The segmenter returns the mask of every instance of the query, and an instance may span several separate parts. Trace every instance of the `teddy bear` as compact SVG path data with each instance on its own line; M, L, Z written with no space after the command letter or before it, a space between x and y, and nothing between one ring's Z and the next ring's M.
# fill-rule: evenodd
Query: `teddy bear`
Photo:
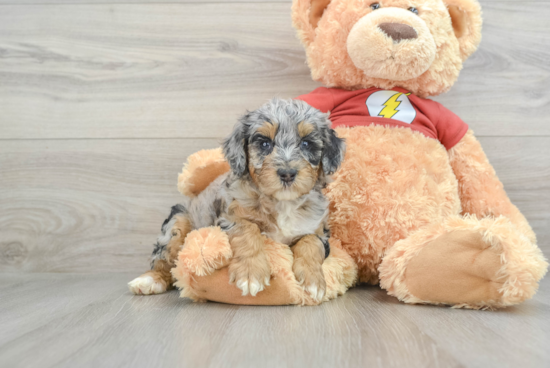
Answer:
M429 98L448 91L456 81L465 61L477 48L481 38L481 8L477 0L293 0L292 21L305 48L312 77L324 85L309 94L296 97L327 113L338 135L346 140L347 149L344 162L324 192L330 200L331 254L323 266L327 285L326 301L342 294L355 283L377 284L402 302L452 306L457 308L492 309L518 304L533 296L549 265L537 245L536 236L524 216L511 202L472 130L457 115ZM292 275L292 255L283 246L266 242L276 282L254 297L242 297L228 279L227 265L231 257L230 247L217 228L200 230L188 236L173 274L184 295L199 300L210 300L241 304L315 304ZM203 151L191 157L179 180L179 189L186 194L201 192L217 175L228 170L220 151Z

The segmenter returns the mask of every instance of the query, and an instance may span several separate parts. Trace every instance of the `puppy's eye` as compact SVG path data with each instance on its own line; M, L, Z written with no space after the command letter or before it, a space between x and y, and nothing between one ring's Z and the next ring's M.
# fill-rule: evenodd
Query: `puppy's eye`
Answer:
M306 141L302 141L301 144L302 148L309 148L310 146L310 142Z
M417 8L415 7L410 7L408 10L412 12L417 15L419 14L419 12Z
M376 10L380 8L382 6L378 3L374 3L370 5L370 7L372 10Z
M260 143L260 147L264 150L268 150L271 149L272 145L271 142L267 141L264 141Z

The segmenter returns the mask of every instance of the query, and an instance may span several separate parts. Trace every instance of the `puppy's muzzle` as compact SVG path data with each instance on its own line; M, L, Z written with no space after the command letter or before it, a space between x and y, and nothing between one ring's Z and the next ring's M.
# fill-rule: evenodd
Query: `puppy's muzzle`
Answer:
M296 169L280 169L276 171L282 182L286 184L291 184L296 179L297 171Z

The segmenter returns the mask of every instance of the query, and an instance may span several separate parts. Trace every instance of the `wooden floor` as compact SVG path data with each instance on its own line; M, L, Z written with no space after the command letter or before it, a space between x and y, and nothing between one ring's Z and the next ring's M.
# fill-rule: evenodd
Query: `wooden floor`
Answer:
M536 297L523 305L495 312L460 310L428 306L402 304L376 287L360 287L352 290L340 298L317 307L260 307L234 306L212 303L198 304L179 298L177 292L154 296L134 296L127 291L124 284L135 275L117 274L49 274L0 275L0 327L0 366L9 368L54 367L150 368L191 367L408 367L499 367L550 367L550 280L546 279Z
M171 206L179 201L175 180L186 157L199 149L216 147L245 109L254 109L273 96L292 97L311 91L318 85L311 80L302 49L290 24L290 0L271 1L103 0L0 0L0 272L139 272L144 270L156 235ZM540 1L483 0L485 24L481 48L467 61L458 82L449 93L435 98L460 116L474 129L513 202L524 212L539 237L539 246L550 255L550 15L550 8Z
M289 0L0 0L0 367L200 367L204 366L297 367L550 367L550 282L545 279L535 299L515 308L494 312L478 312L401 304L375 287L362 287L319 307L240 307L215 304L193 304L174 293L151 297L135 297L126 292L126 282L146 269L153 241L171 206L179 201L175 178L187 156L200 149L216 147L243 111L255 108L273 96L293 97L310 91L319 85L311 80L302 49L291 26ZM545 255L550 256L550 7L544 0L482 0L485 22L481 48L466 64L452 92L434 98L463 118L475 130L508 193L533 226Z

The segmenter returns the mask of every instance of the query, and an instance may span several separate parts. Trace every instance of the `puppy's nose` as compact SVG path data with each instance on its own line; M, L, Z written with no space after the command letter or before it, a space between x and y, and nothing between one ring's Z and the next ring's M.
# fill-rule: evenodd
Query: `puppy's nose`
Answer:
M399 23L381 23L378 27L388 36L393 39L397 43L403 40L416 39L418 35L414 28L408 25Z
M277 173L282 181L287 184L292 183L295 179L297 174L297 170L295 169L278 169Z

